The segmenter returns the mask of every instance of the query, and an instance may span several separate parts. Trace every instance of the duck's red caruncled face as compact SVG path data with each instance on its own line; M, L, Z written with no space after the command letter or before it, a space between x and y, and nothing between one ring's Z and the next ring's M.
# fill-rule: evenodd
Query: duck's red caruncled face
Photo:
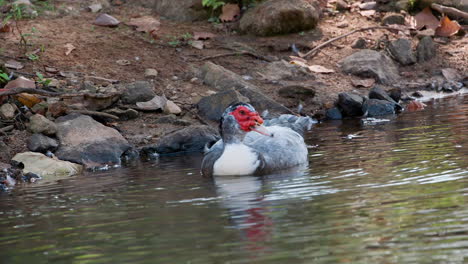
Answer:
M257 112L252 111L248 108L244 106L240 106L230 113L230 115L233 115L236 119L241 129L247 132L250 132L255 126L263 124L263 120L259 115Z

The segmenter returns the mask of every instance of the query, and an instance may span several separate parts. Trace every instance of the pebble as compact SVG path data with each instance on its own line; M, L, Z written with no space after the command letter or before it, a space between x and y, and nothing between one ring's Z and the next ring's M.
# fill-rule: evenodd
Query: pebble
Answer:
M158 75L158 71L155 69L149 68L145 70L145 77L150 78L157 77Z

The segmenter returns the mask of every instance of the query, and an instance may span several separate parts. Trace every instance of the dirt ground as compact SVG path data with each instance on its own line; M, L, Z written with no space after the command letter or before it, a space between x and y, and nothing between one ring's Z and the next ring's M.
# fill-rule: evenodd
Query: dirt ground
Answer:
M293 43L304 52L329 39L359 28L378 25L381 17L369 19L358 14L349 12L323 17L316 30L283 36L271 37L256 37L239 35L232 31L236 25L215 25L206 21L191 23L184 23L161 20L161 27L155 40L147 34L139 32L123 23L114 28L96 26L92 24L97 14L79 8L79 3L66 3L77 11L64 15L57 11L51 12L30 20L21 20L19 25L24 33L28 33L29 50L41 49L38 60L32 61L24 57L24 49L18 45L20 38L17 32L9 33L0 33L0 58L6 60L11 58L22 62L26 67L17 72L28 77L34 77L37 71L44 73L44 66L54 67L62 71L80 73L118 80L122 83L145 79L145 69L152 68L157 70L159 74L154 80L157 95L164 94L183 109L182 118L195 123L200 123L195 114L194 105L201 97L209 94L212 89L194 78L193 69L202 66L205 61L200 61L203 57L232 52L229 48L234 45L251 47L258 54L289 60L289 56L294 55L290 47ZM332 105L340 92L356 90L366 93L367 88L356 88L351 84L351 80L360 78L344 74L339 70L338 62L347 56L357 51L351 48L351 44L360 37L367 39L370 47L374 47L379 40L387 38L392 41L400 36L384 30L376 30L358 33L335 42L310 59L308 63L321 65L336 72L329 74L315 74L317 85L317 96L304 105L304 114L312 115ZM403 83L422 83L445 68L455 68L460 72L468 72L468 37L454 36L445 44L437 43L437 57L428 62L400 68ZM239 74L252 77L250 81L259 87L264 93L293 110L297 109L298 101L282 98L277 95L278 86L262 80L256 72L269 62L244 55L215 58L210 60ZM153 122L164 114L161 113L141 113L139 118L128 121L119 121L112 124L131 142L138 146L155 143L160 136L182 127L175 125L157 125ZM152 10L133 6L130 1L121 5L111 7L107 12L124 23L131 18L144 15L155 15ZM184 34L195 32L210 32L216 34L215 38L205 41L205 48L201 51L186 44L174 45L170 43L174 39L181 39ZM26 151L25 139L28 133L12 133L5 140L13 152ZM69 43L76 47L67 57L65 46ZM131 64L123 66L118 64L116 60L128 60ZM47 78L66 79L57 75L45 74ZM77 89L80 85L68 82L68 88ZM347 22L349 26L342 28L336 26L341 22ZM411 84L403 87L411 90ZM64 6L56 5L57 10Z

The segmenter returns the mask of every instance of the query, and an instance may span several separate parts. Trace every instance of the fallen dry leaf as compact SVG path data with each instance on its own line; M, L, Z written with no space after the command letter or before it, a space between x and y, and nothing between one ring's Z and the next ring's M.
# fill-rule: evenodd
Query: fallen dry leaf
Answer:
M14 97L20 102L20 103L30 108L31 108L35 105L41 102L42 100L35 95L27 93L21 93Z
M375 79L370 78L368 79L352 79L351 82L355 87L363 87L368 88L372 87L375 83Z
M194 40L206 40L214 38L216 35L212 33L208 32L194 32L193 37Z
M223 22L229 22L233 21L239 17L240 13L240 9L238 5L236 4L225 4L222 9L222 13L219 18Z
M359 11L359 14L365 17L371 17L375 15L376 13L376 11L374 10L362 10L364 11Z
M294 56L289 56L289 58L293 61L299 61L304 63L308 63L306 62L308 61L300 57Z
M5 33L12 32L13 30L12 24L11 22L7 22L5 23L0 23L0 31L1 33Z
M458 81L463 78L461 76L456 69L450 68L445 68L441 70L443 76L449 81Z
M427 106L423 103L418 101L412 101L406 106L406 110L409 111L415 111L424 109Z
M57 68L49 66L44 66L44 70L48 73L55 74L59 73L59 70Z
M20 77L7 83L4 88L6 89L25 88L36 88L35 82L24 77L20 76Z
M92 23L99 26L103 26L112 27L118 26L119 23L120 25L120 21L115 18L114 17L104 13L105 14L101 14L95 19L96 20Z
M159 30L161 24L159 20L160 19L155 18L151 16L143 16L141 17L129 19L131 20L125 24L131 26L135 26L137 31L149 33L153 35Z
M73 45L74 44L68 43L63 46L66 48L65 55L67 56L75 49L77 48Z
M204 44L203 41L197 40L193 41L189 44L193 47L197 49L203 50L202 49L204 48Z
M446 16L444 16L441 20L440 22L440 26L436 28L435 33L435 35L443 37L449 37L457 33L461 28L457 21L453 21L451 20Z
M439 21L432 13L431 8L427 7L413 17L415 18L416 23L416 29L420 30L421 29L425 27L428 28L433 29L435 30L439 25Z
M291 64L297 65L305 68L309 68L309 65L305 62L303 61L305 60L291 60L290 63Z
M332 69L329 69L320 65L312 65L307 68L312 72L317 73L322 73L326 74L329 73L333 73L336 72Z
M22 63L15 60L9 60L5 63L5 67L8 68L12 69L19 70L25 67L24 66Z

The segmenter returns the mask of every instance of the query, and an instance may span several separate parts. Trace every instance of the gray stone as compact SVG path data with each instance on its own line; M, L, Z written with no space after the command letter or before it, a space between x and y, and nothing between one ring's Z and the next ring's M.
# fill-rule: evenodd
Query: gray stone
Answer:
M361 37L354 41L354 42L351 47L354 49L365 49L367 47L367 43L365 39Z
M342 114L346 116L363 116L362 107L364 101L363 97L357 94L349 93L340 93L338 96L338 105L342 110Z
M25 153L20 153L14 156L13 159L18 162L22 162L24 165L23 174L32 173L45 178L49 178L55 176L69 176L81 173L84 168L80 165L65 161L55 159L47 157L43 154L34 152L23 152Z
M399 78L397 66L394 63L389 57L379 52L371 50L366 49L357 52L349 56L342 61L341 67L344 72L352 74L363 77L374 78L379 82L385 84L392 84L396 82Z
M395 59L397 61L401 64L404 65L410 65L416 63L416 58L412 50L412 45L411 40L401 38L391 42L388 47L390 52Z
M309 100L315 96L315 90L311 88L302 86L300 85L291 85L293 86L289 86L283 87L278 90L278 94L282 97L289 98L291 98L303 101Z
M159 124L169 124L181 126L187 126L191 125L191 122L188 121L177 117L176 115L170 114L171 115L166 115L159 118L154 121L154 123Z
M8 103L1 105L0 110L0 118L7 120L9 120L14 119L17 108L16 106Z
M41 134L34 134L28 139L27 143L27 147L30 151L37 152L45 153L48 151L53 151L57 149L58 147L58 143L55 139L45 136Z
M142 148L141 153L144 156L150 156L155 153L162 154L167 154L181 152L202 152L206 144L214 143L220 139L218 132L213 127L209 126L191 126L164 136L160 139L157 144L150 146Z
M294 114L289 109L278 103L262 93L257 87L245 81L242 77L237 74L211 62L207 62L201 69L201 78L203 79L204 83L220 91L224 91L233 89L249 99L251 104L255 107L257 111L262 112L267 109L273 117L282 114Z
M154 88L152 84L146 81L139 81L131 83L125 85L121 99L123 103L130 104L134 104L138 102L144 102L149 101L155 97L156 95L154 91Z
M315 79L314 75L310 73L307 69L298 65L292 64L286 61L282 60L280 61L272 62L268 64L264 68L260 70L262 77L270 81L289 80L306 80Z
M197 106L200 116L209 120L215 121L219 121L222 114L228 106L234 103L241 102L249 102L250 100L242 95L236 91L231 89L232 90L222 91L212 95L204 97L198 102Z
M137 106L139 110L150 111L162 110L164 109L166 105L168 100L167 99L165 96L155 96L149 101L141 102L137 102L136 105Z
M370 90L369 94L369 98L372 99L386 100L387 101L395 104L397 103L394 99L390 97L386 91L381 87L377 85Z
M124 121L137 118L139 116L139 112L133 109L125 109L125 110L117 108L114 108L110 109L105 111L105 112L116 116L120 118L118 119Z
M363 103L362 110L368 117L372 117L386 115L394 114L395 112L395 104L385 100L373 99L368 99Z
M405 18L403 15L394 13L388 13L390 14L386 14L382 20L381 24L385 26L388 25L396 24L403 25L405 24Z
M271 0L269 1L265 1L255 7L248 10L243 16L240 21L240 30L245 33L262 36L285 34L309 30L315 28L319 20L321 11L317 1L301 0L290 0L286 1L282 0Z
M144 74L146 78L154 78L158 76L158 71L155 69L149 68L145 70L145 74Z
M11 153L11 149L8 145L4 143L4 141L0 139L0 161L8 162L10 159L12 155Z
M161 14L162 17L166 19L180 21L186 21L188 22L208 19L212 13L209 8L204 8L202 4L202 0L132 0L132 5L138 5L143 6L149 8L153 8L156 13Z
M46 135L52 135L56 134L57 130L57 128L56 124L48 119L42 115L38 114L34 115L30 117L30 122L28 126L29 131L33 133L42 133Z
M432 39L432 37L428 36L422 38L419 42L417 46L416 52L417 54L418 62L422 62L427 61L435 57L436 53L436 48L434 43Z
M117 130L105 126L88 116L72 114L57 119L57 136L60 141L60 147L55 153L58 158L85 165L88 168L92 168L107 165L121 164L120 158L124 152L132 148L127 141Z
M343 117L341 112L339 108L338 107L334 107L329 109L326 111L326 118L332 120L341 120Z

